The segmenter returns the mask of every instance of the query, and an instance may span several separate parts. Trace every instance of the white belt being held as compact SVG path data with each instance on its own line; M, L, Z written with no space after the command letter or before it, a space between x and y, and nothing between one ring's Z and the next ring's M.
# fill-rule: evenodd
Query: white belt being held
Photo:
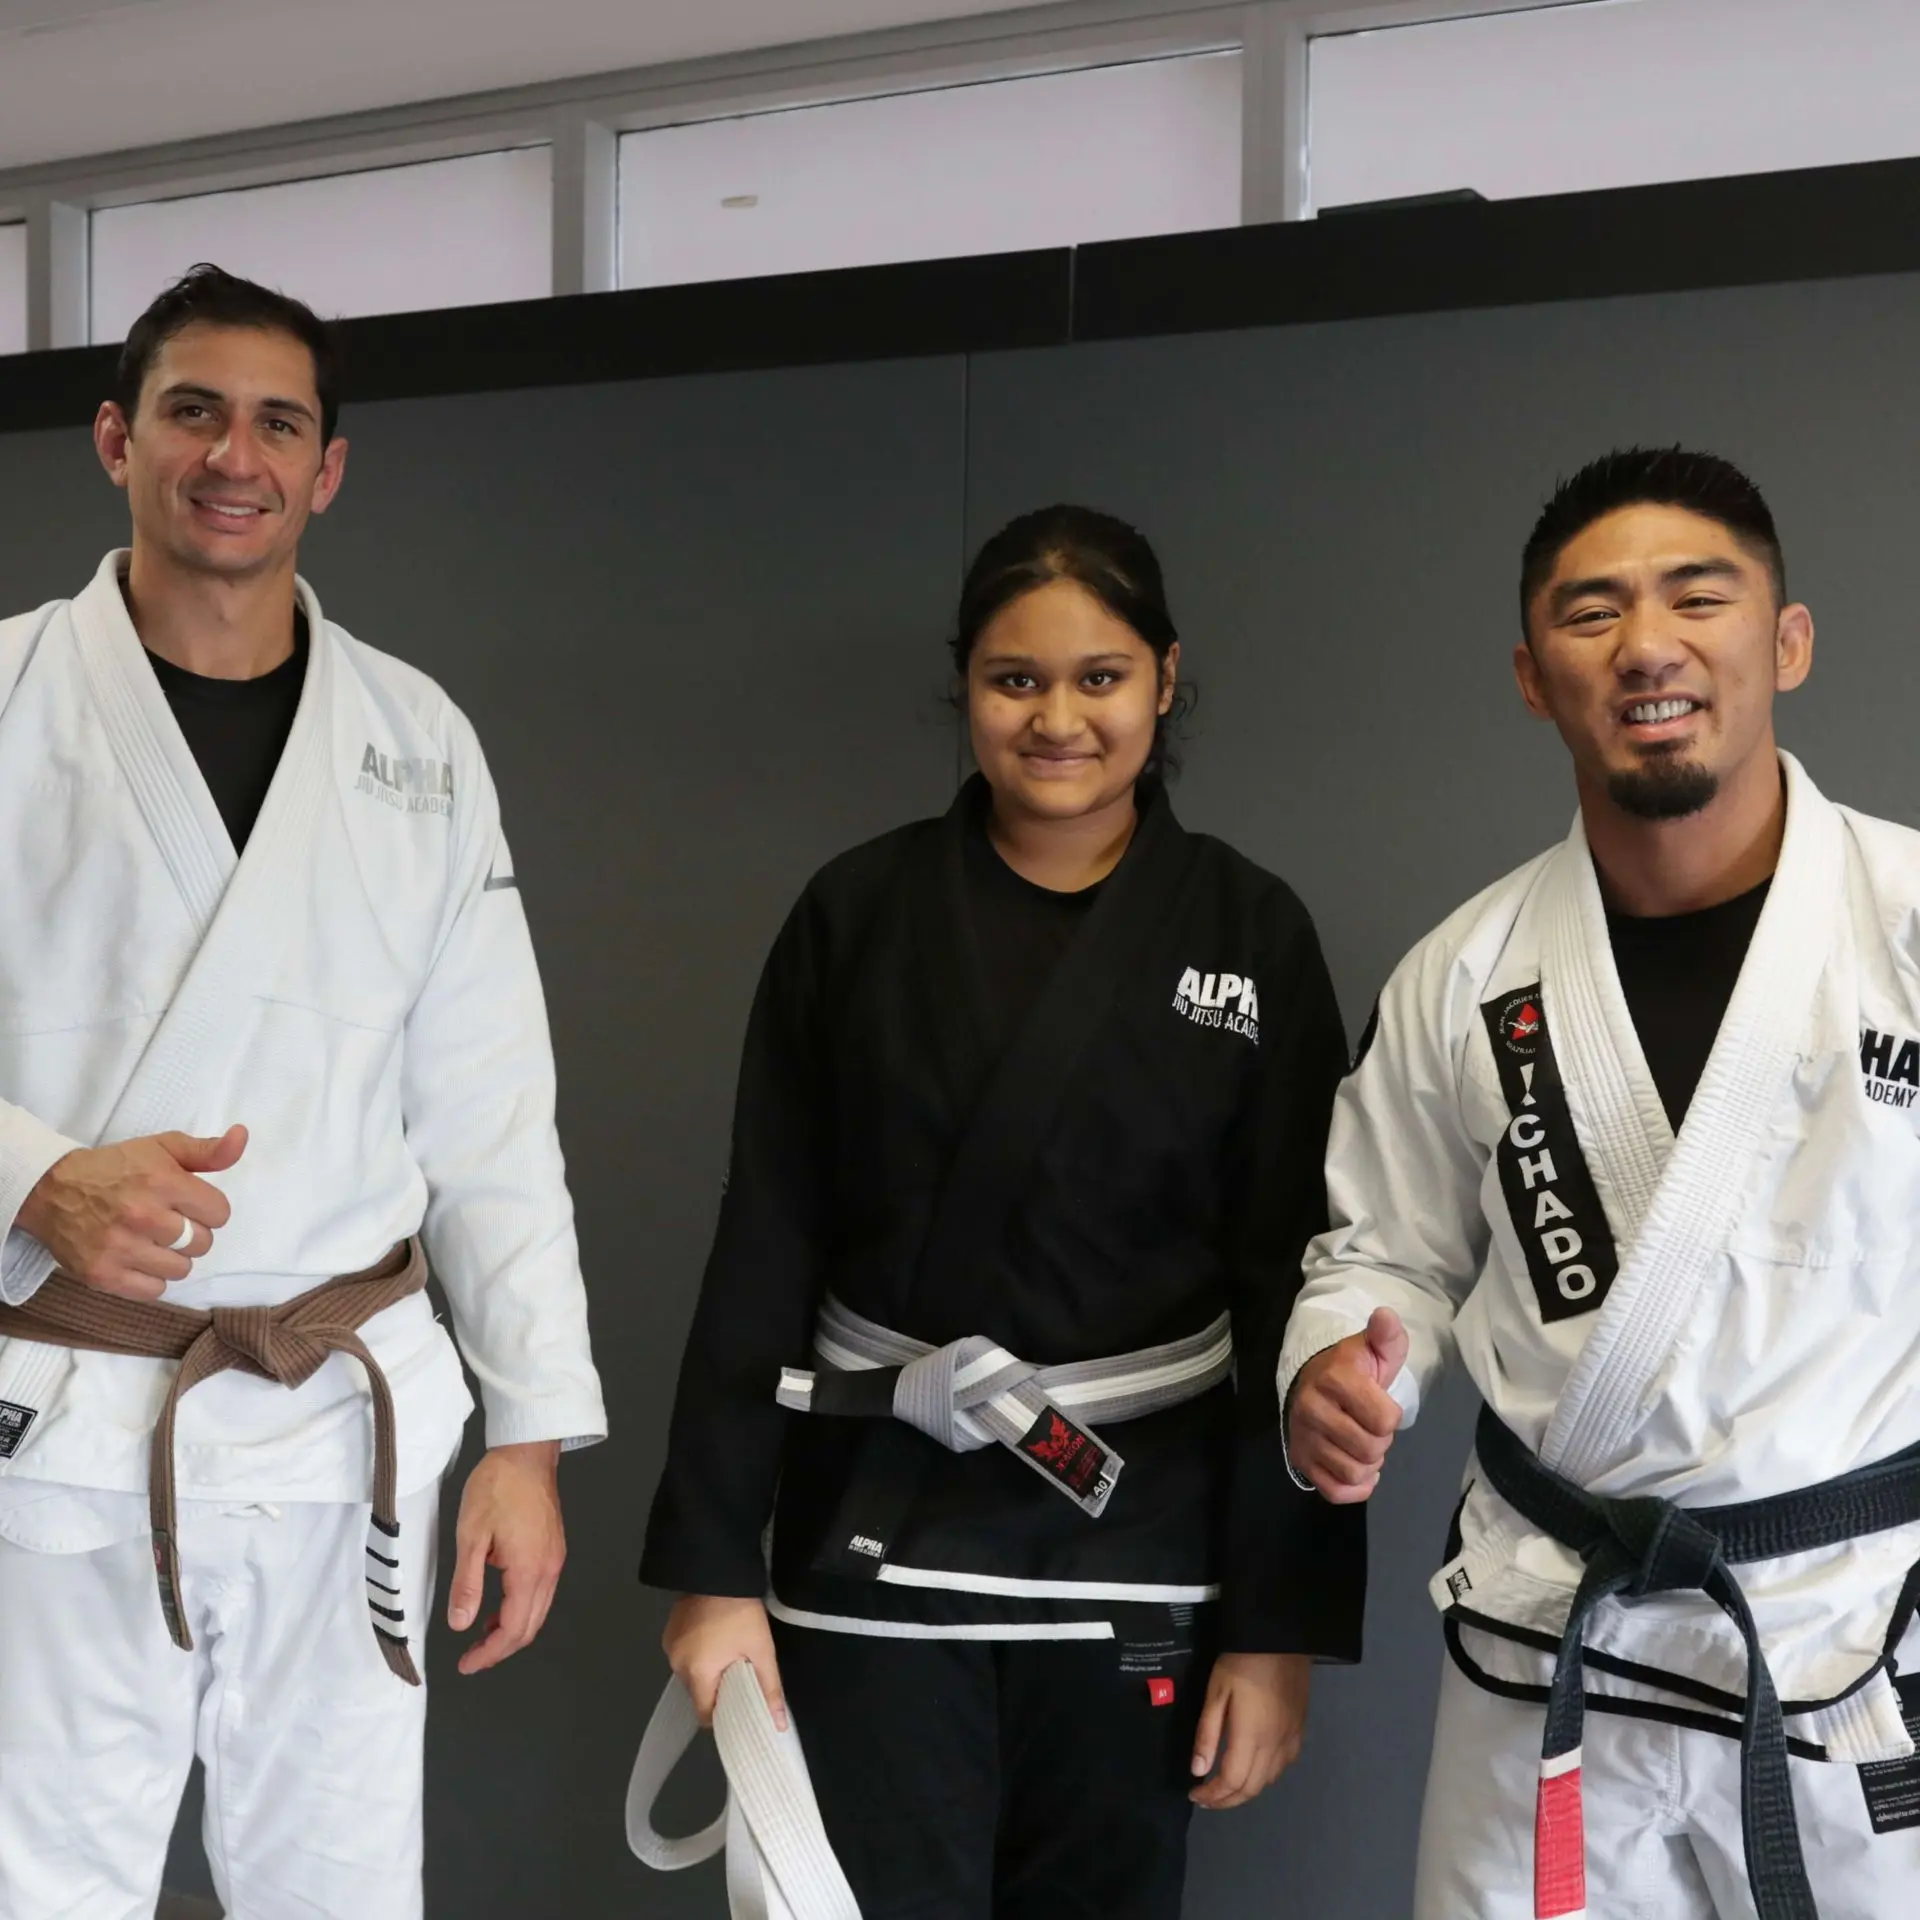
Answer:
M1093 1517L1103 1512L1125 1462L1094 1429L1095 1422L1119 1422L1171 1408L1207 1392L1230 1376L1234 1355L1228 1315L1185 1339L1112 1357L1043 1368L1021 1360L984 1336L968 1336L936 1348L868 1320L829 1295L814 1332L815 1372L784 1367L776 1398L788 1410L826 1415L896 1418L960 1454L999 1444L1046 1477Z
M731 1920L860 1920L858 1906L825 1834L790 1709L787 1731L777 1729L750 1664L738 1661L722 1676L712 1726L729 1785L728 1805L710 1826L687 1838L664 1838L652 1826L652 1809L665 1782L700 1731L692 1701L678 1678L669 1683L644 1734L628 1787L626 1818L628 1844L638 1858L655 1869L674 1870L701 1863L724 1849Z

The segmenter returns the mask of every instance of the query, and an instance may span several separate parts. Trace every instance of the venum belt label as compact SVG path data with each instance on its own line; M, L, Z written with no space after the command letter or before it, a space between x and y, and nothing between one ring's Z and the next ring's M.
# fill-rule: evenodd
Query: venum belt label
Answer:
M1541 986L1537 983L1484 1004L1482 1009L1510 1119L1496 1150L1499 1177L1512 1225L1522 1247L1543 1320L1553 1322L1593 1312L1602 1305L1619 1269L1613 1236L1577 1137L1547 1027Z

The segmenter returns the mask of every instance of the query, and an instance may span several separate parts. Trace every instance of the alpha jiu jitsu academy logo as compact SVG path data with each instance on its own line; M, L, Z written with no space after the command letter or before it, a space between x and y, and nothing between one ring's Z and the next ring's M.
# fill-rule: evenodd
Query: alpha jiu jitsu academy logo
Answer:
M369 742L365 748L355 791L368 794L397 811L414 815L451 815L454 789L450 764L438 760L382 754Z
M1901 1109L1912 1108L1920 1098L1920 1041L1866 1028L1861 1032L1860 1061L1865 1095L1877 1103Z
M1257 985L1252 978L1230 972L1212 973L1189 967L1182 972L1172 1002L1173 1010L1198 1026L1219 1028L1246 1038L1257 1047L1259 1040Z

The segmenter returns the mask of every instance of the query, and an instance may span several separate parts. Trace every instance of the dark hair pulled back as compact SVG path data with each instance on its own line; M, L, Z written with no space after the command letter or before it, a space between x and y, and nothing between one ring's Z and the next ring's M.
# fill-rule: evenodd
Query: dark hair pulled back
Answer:
M964 684L973 653L984 630L1000 613L1025 594L1055 581L1070 580L1086 590L1142 640L1162 669L1179 637L1168 603L1160 563L1146 537L1124 520L1080 505L1060 503L1023 514L1004 526L983 544L964 578L951 648L956 670ZM1191 707L1191 691L1183 682L1170 712L1160 716L1142 778L1165 779L1179 770L1174 732Z

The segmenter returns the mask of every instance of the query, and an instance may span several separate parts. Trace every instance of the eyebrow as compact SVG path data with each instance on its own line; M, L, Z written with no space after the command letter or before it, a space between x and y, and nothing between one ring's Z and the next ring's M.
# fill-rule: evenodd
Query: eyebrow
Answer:
M198 399L224 405L229 403L229 397L218 390L198 383L183 382L167 387L160 397L164 400L179 399ZM259 403L259 412L295 414L311 422L316 418L313 411L305 402L292 398L268 396Z
M1552 589L1549 599L1550 611L1555 616L1562 614L1576 601L1590 597L1628 598L1626 583L1616 575L1594 575L1561 583ZM1660 586L1667 590L1701 580L1742 581L1745 576L1743 568L1733 560L1714 558L1685 562L1666 570L1660 577Z
M1100 653L1081 656L1071 664L1082 671L1091 666L1115 663L1130 663L1132 656L1124 649L1112 649ZM990 653L983 656L983 664L992 667L1035 666L1039 664L1035 656L1028 654L1002 653Z

